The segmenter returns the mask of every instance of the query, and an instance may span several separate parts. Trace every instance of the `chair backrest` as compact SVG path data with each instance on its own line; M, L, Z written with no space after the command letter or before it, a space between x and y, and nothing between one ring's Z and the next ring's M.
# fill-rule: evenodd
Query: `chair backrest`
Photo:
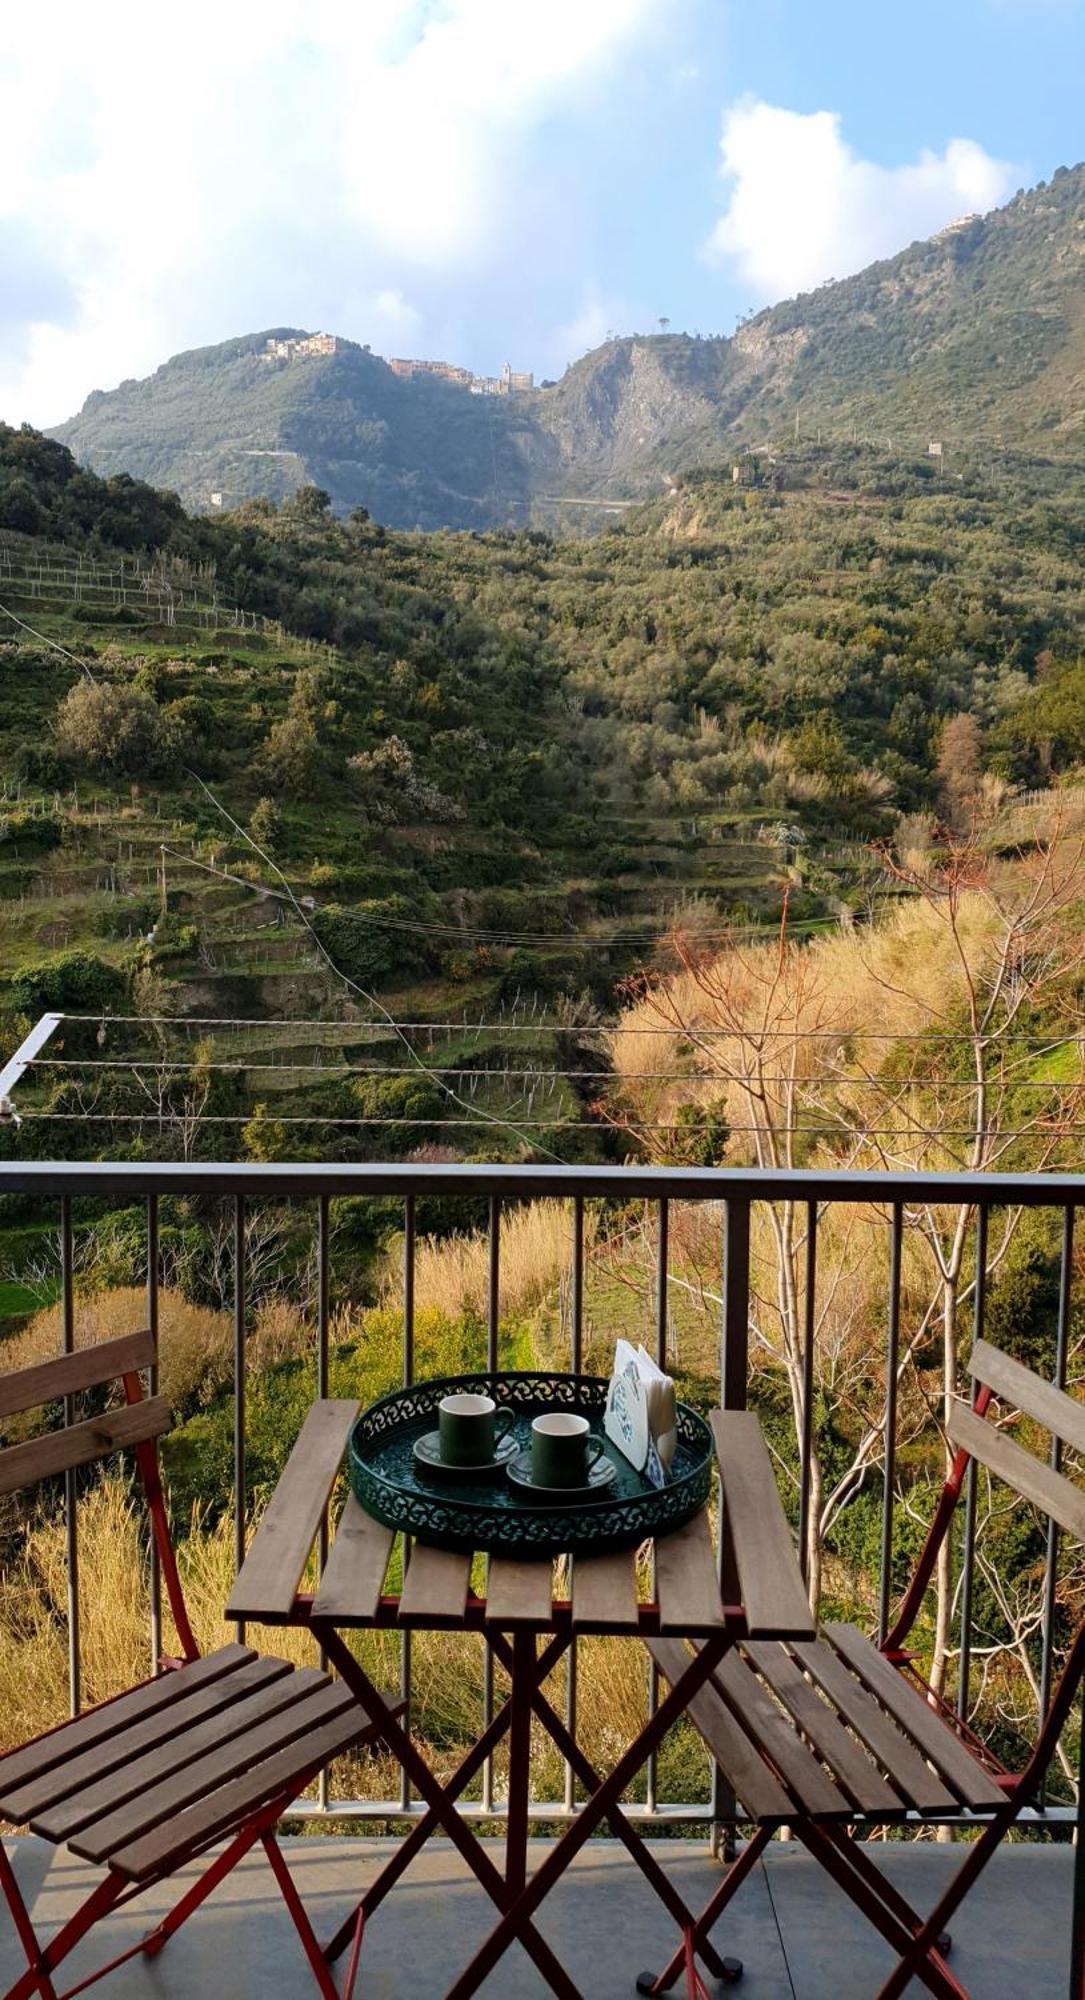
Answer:
M0 1448L0 1494L9 1494L35 1484L44 1478L94 1462L120 1449L148 1443L170 1429L170 1405L161 1397L144 1397L138 1373L156 1360L154 1337L146 1330L79 1349L47 1362L0 1376L0 1419L28 1412L93 1388L120 1381L125 1386L126 1404L81 1421L71 1422Z
M950 1441L1085 1544L1085 1492L1054 1467L1035 1456L975 1408L957 1401L952 1409L948 1426ZM1064 1446L1085 1455L1085 1406L985 1340L976 1341L970 1364L973 1379L1001 1402L1031 1417Z

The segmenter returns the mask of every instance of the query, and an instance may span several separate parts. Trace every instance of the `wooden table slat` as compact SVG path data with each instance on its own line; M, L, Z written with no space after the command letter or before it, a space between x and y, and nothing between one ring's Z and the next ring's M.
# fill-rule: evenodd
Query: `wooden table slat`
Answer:
M0 1450L0 1494L11 1493L67 1470L78 1468L117 1451L161 1436L172 1427L172 1411L163 1397L151 1397L107 1411L98 1416L48 1432Z
M226 1616L238 1618L284 1617L290 1612L326 1504L342 1461L349 1433L360 1406L355 1400L321 1400L312 1405L263 1516L228 1601Z
M765 1824L783 1824L797 1817L795 1804L770 1770L710 1680L691 1698L686 1711L744 1809L754 1819ZM647 1650L667 1682L673 1687L691 1663L691 1655L679 1639L647 1640Z
M758 1418L753 1412L716 1412L711 1417L725 1505L724 1531L730 1545L740 1584L750 1637L813 1637L815 1629L790 1532Z
M574 1629L586 1629L594 1631L635 1630L638 1624L638 1596L634 1550L593 1556L576 1555L572 1562L572 1622Z
M956 1400L952 1405L947 1428L950 1439L958 1448L963 1448L1012 1489L1050 1516L1081 1542L1085 1542L1085 1493L1048 1465L1043 1463L993 1423L976 1415L970 1407Z
M126 1824L139 1813L152 1811L159 1792L192 1768L211 1769L210 1760L233 1756L235 1745L307 1699L327 1680L313 1667L292 1672L288 1668L284 1674L267 1676L237 1703L214 1710L177 1735L160 1742L30 1816L31 1830L59 1844L82 1832L97 1837L119 1816Z
M547 1627L551 1624L553 1615L553 1564L551 1560L519 1560L491 1555L488 1562L487 1591L487 1622L498 1626L518 1624Z
M912 1684L856 1628L832 1622L823 1629L831 1643L880 1704L889 1711L951 1787L958 1792L965 1804L980 1810L992 1810L1005 1802L1005 1791L979 1763Z
M258 1657L251 1649L234 1642L177 1670L171 1670L129 1692L84 1713L80 1717L0 1759L0 1798L69 1758L73 1758L127 1730L131 1726L249 1664Z
M471 1557L466 1554L440 1550L429 1545L416 1543L412 1549L400 1597L400 1621L453 1620L461 1618L466 1605L470 1577Z
M816 1681L844 1721L853 1729L887 1773L894 1788L918 1811L955 1813L960 1805L956 1797L928 1765L909 1737L905 1736L880 1705L852 1675L832 1648L821 1642L796 1644L794 1651L799 1664Z
M316 1769L366 1735L372 1728L358 1703L329 1701L324 1709L310 1721L306 1733L201 1798L110 1856L110 1865L137 1881L167 1868L201 1844L236 1825L238 1819L278 1792L293 1787L298 1775Z
M363 1509L354 1495L349 1494L338 1523L327 1562L313 1601L312 1616L332 1619L369 1620L375 1616L396 1531L378 1522Z
M980 1338L974 1345L970 1366L973 1377L991 1388L1002 1401L1025 1412L1076 1452L1085 1453L1085 1404L1068 1395L986 1341Z
M721 1662L713 1677L746 1733L763 1749L796 1799L812 1816L847 1821L853 1816L851 1804L796 1731L789 1716L766 1694L757 1678L734 1648Z
M765 1641L743 1646L743 1653L784 1704L799 1729L807 1737L858 1811L885 1818L898 1819L906 1809L901 1796L889 1785L866 1750L843 1725L835 1711L804 1676L781 1642Z
M722 1602L707 1512L703 1510L674 1532L658 1538L655 1545L656 1589L662 1630L694 1634L710 1632L723 1624Z

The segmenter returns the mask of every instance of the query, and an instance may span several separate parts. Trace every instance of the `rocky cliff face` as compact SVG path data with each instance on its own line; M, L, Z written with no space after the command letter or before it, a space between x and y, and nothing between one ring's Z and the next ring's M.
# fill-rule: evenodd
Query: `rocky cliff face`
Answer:
M229 505L252 494L280 498L306 480L328 489L339 512L361 504L392 527L481 527L526 519L538 496L559 493L633 496L658 491L667 474L718 463L737 448L801 431L896 433L901 445L922 449L929 437L1000 439L1020 449L1085 456L1085 167L1077 167L986 217L968 220L854 276L759 314L729 339L672 334L611 340L570 367L557 387L509 397L480 397L434 379L399 380L381 359L346 341L335 355L267 361L266 332L176 357L147 380L90 396L82 412L54 433L97 472L127 471L178 491L189 506Z

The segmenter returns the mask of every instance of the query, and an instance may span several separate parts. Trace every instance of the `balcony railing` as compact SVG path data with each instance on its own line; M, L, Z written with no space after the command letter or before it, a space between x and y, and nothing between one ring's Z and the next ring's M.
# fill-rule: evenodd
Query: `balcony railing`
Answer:
M983 1332L989 1287L991 1226L1020 1209L1047 1209L1059 1216L1062 1246L1056 1322L1051 1331L1052 1379L1065 1386L1070 1359L1075 1211L1085 1200L1085 1177L631 1168L402 1164L348 1165L0 1164L0 1194L30 1205L36 1220L59 1224L61 1329L65 1351L77 1344L76 1236L81 1216L104 1205L141 1203L145 1216L146 1315L157 1336L160 1318L160 1223L165 1203L180 1197L195 1199L204 1215L226 1204L232 1257L233 1544L240 1562L248 1529L246 1388L250 1318L246 1265L246 1217L265 1204L290 1204L311 1220L316 1277L310 1362L313 1396L328 1394L330 1330L336 1292L330 1203L344 1197L402 1205L402 1381L409 1385L415 1374L417 1213L419 1203L483 1201L489 1218L484 1364L502 1366L502 1222L513 1207L540 1198L568 1203L567 1324L569 1369L582 1370L585 1354L586 1218L594 1204L645 1205L653 1224L654 1286L640 1335L667 1364L674 1217L691 1204L719 1239L718 1281L707 1292L718 1312L718 1399L725 1408L744 1408L751 1390L751 1225L761 1213L787 1206L800 1223L796 1298L801 1386L792 1455L797 1472L797 1525L804 1558L811 1541L820 1230L834 1207L860 1211L884 1233L885 1309L866 1330L884 1388L876 1448L867 1456L882 1482L876 1610L883 1635L889 1625L898 1529L894 1505L900 1437L900 1386L908 1353L901 1303L906 1234L921 1214L956 1210L967 1237L971 1292L959 1331L962 1364L966 1364L971 1332ZM973 1693L977 1496L974 1478L966 1491L955 1610L955 1699L963 1717L970 1713ZM1060 1549L1055 1532L1048 1538L1037 1632L1029 1632L1028 1651L1041 1707L1048 1698L1057 1664ZM713 1772L700 1799L665 1797L654 1759L643 1797L628 1808L642 1822L720 1823L727 1809ZM68 1475L66 1505L69 1697L73 1713L81 1702L79 1512L74 1475ZM397 1799L332 1798L326 1783L307 1811L384 1822L419 1810L405 1787ZM576 1811L573 1774L567 1768L562 1794L532 1804L537 1821L557 1821ZM504 1805L488 1765L479 1796L462 1809L476 1818L501 1819ZM568 1722L575 1735L578 1700L576 1648L564 1687ZM157 1580L152 1577L149 1639L152 1658L160 1652L161 1622ZM411 1640L401 1639L403 1695L413 1698ZM1051 1825L1076 1819L1076 1808L1053 1802L1043 1817ZM493 1682L483 1670L482 1703L488 1722L494 1699ZM657 1700L653 1674L647 1699Z

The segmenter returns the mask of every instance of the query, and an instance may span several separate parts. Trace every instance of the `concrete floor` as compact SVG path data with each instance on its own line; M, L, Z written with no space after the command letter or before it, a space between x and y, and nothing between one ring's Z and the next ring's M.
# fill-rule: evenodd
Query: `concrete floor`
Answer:
M891 1966L891 1956L839 1892L796 1845L776 1843L737 1896L715 1938L720 1949L744 1959L746 1971L739 1990L748 2000L870 2000ZM113 2000L295 2000L316 1991L263 1857L245 1861L155 1961L137 1958L114 1974L100 1989ZM978 2000L1067 2000L1072 1859L1069 1847L1018 1846L1000 1851L954 1925L953 1969ZM363 1950L356 2000L437 2000L470 1957L490 1923L492 1908L446 1841L429 1845L373 1919ZM672 1925L620 1845L591 1841L545 1906L540 1928L590 2000L629 2000L638 1970L660 1967L677 1940ZM385 1842L316 1838L284 1842L293 1873L321 1937L330 1934L392 1847ZM64 1920L98 1875L65 1851L56 1853L30 1838L7 1843L36 1921L48 1931ZM961 1853L942 1846L888 1844L872 1850L913 1903L926 1909ZM106 1924L67 1961L65 1987L132 1942L176 1898L159 1890ZM701 1843L668 1842L655 1847L691 1907L701 1908L719 1877ZM550 1991L515 1947L480 1991L490 2000L534 2000ZM0 1987L8 1987L24 1964L6 1910L0 1909Z

